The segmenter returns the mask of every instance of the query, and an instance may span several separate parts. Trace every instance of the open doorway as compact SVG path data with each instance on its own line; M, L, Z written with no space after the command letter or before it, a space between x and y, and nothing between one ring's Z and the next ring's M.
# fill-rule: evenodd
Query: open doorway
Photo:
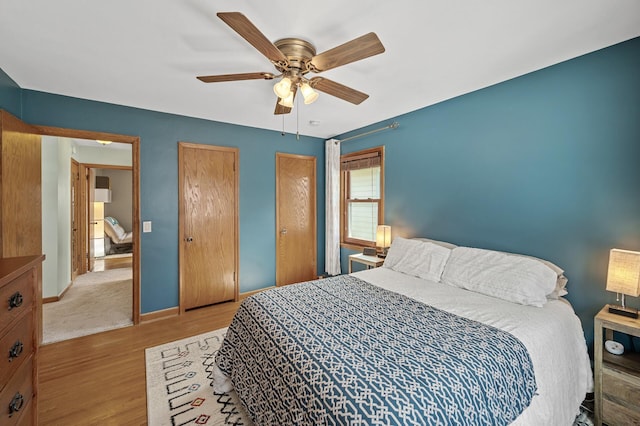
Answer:
M132 186L132 167L112 165L90 165L84 164L80 167L85 169L86 179L86 192L93 196L85 197L88 202L86 207L87 215L86 226L88 233L88 250L84 257L88 259L87 272L100 272L115 269L132 268L133 245Z
M96 140L105 140L104 134L97 135L95 139L81 139L77 137L65 137L64 133L76 132L62 129L47 129L52 132L62 132L64 136L43 136L43 250L47 256L48 265L43 265L43 344L139 323L139 239L136 234L138 227L138 190L139 184L138 139L120 136L132 142L103 144ZM128 242L118 241L117 248L105 231L106 220L128 235ZM89 132L81 132L84 137Z

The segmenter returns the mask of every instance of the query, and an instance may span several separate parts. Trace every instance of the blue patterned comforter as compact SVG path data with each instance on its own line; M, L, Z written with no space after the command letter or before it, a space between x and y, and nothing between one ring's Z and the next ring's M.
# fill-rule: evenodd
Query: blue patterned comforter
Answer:
M437 309L396 293L379 288L352 276L346 275L283 287L256 294L243 302L233 320L216 360L221 370L230 377L237 393L255 422L260 425L316 425L320 424L381 425L404 424L506 425L512 421L529 405L537 388L531 360L523 344L509 333Z

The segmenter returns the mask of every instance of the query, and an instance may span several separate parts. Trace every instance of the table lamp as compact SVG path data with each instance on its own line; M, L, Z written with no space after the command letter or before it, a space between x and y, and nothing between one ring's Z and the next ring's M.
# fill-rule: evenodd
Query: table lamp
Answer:
M378 225L376 235L376 246L382 248L382 253L381 257L385 257L389 248L391 244L391 226L387 225Z
M627 307L625 301L625 295L636 297L640 296L640 252L617 249L612 249L610 252L606 290L617 293L617 301L621 300L621 305L610 305L609 312L633 318L638 318L638 309Z

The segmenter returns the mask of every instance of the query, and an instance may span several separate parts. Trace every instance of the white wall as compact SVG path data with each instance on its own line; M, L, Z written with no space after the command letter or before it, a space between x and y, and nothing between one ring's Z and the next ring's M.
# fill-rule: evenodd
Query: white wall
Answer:
M57 296L71 283L70 224L70 173L71 143L69 139L45 136L42 140L42 242L43 252L46 256L43 266L43 287L42 294L44 298Z
M57 248L58 241L57 220L58 216L57 207L58 179L58 165L57 161L50 161L58 158L58 138L48 137L46 136L42 138L42 212L42 249L46 257L43 263L43 297L51 297L57 295L57 271L58 267Z
M77 146L74 158L80 163L109 165L128 166L132 166L131 144L114 143L110 145L104 146L89 147L85 146ZM125 147L129 149L116 149L115 146Z
M71 280L71 168L72 146L71 141L66 138L59 138L58 147L58 201L57 205L58 209L57 225L58 231L58 278L57 285L58 295L70 284Z

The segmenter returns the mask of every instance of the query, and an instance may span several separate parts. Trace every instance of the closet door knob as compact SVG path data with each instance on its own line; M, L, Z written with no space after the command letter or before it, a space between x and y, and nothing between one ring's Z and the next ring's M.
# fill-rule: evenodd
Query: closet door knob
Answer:
M186 240L184 241L189 242L193 242L193 238L192 237L188 237L184 239Z

